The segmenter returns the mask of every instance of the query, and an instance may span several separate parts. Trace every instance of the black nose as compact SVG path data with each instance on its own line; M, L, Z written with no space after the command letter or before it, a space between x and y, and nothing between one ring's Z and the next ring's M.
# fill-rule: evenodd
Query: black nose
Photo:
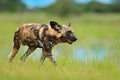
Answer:
M76 41L78 39L75 37L74 36L73 41Z

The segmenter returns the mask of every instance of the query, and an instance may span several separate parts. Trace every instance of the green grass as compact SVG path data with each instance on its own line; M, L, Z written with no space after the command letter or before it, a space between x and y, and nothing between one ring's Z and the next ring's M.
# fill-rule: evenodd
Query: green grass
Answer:
M51 64L50 63L46 63L41 67L39 69L38 65L39 66L37 61L30 61L30 60L25 64L27 65L24 65L20 62L19 61L15 61L13 64L9 65L3 61L2 64L0 64L1 67L0 72L1 77L0 78L2 80L17 80L15 79L20 80L26 79L24 80L33 80L33 79L37 80L41 79L42 80L46 80L50 79L51 80L65 80L69 79L70 80L101 80L101 79L104 80L119 80L119 76L120 72L119 73L117 66L113 64L108 61L102 62L86 63L88 64L77 62L71 61L67 61L61 62L64 60L59 61L58 60L59 64L56 68Z
M119 80L120 78L120 49L120 28L119 24L120 20L120 15L118 14L93 14L95 13L76 15L78 16L72 15L66 18L62 18L58 16L41 13L0 13L0 80ZM6 62L8 61L7 57L8 55L11 51L13 43L13 40L12 42L14 32L21 24L26 23L45 23L49 24L49 20L54 20L62 24L66 24L69 22L73 23L72 24L72 28L74 29L74 32L78 39L78 41L71 45L65 44L61 44L56 46L53 50L53 54L55 57L58 64L56 68L52 65L48 59L47 58L43 66L39 66L39 58L41 54L41 50L36 50L33 54L29 56L25 65L19 60L20 56L22 56L25 50L22 46L19 52L16 56L13 63L10 65ZM87 61L79 61L74 59L73 57L73 53L77 48L79 49L80 47L85 48L86 52L85 52L88 57L94 56L90 54L92 54L92 49L101 47L101 46L105 48L106 50L106 55L103 59L99 61L95 59L91 60L89 60L90 58L87 59ZM37 59L34 59L34 56L38 56ZM57 53L59 54L55 54L55 52Z

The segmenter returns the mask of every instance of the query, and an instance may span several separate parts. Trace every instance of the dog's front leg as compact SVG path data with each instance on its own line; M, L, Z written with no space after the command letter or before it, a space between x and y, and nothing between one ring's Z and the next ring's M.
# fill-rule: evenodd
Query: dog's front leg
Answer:
M49 59L56 67L57 65L57 64L52 55L51 55L47 57L49 58Z
M47 51L46 53L45 49L42 49L42 55L40 61L40 65L42 65L43 64L45 59L46 59L47 55L46 57Z
M46 57L50 59L49 60L56 66L57 64L53 57L52 56L51 49L49 50L42 49L42 55L40 61L40 65L42 65L44 61L46 58Z
M50 49L52 48L48 49L47 57L56 67L57 65L57 64L52 55L52 49Z

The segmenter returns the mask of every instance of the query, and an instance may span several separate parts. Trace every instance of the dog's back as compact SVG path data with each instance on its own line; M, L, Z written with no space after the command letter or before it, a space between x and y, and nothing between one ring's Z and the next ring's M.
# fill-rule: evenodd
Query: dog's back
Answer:
M38 33L39 35L39 30L42 29L42 24L38 24L34 23L36 24L32 23L33 24L24 24L18 28L16 32L15 33L14 38L14 42L17 44L29 45L27 46L35 45L33 43L36 41L39 36Z

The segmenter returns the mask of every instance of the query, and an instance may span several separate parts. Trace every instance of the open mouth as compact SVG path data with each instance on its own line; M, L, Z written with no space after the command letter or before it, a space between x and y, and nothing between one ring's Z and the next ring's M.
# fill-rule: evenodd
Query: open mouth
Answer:
M72 38L67 38L62 36L61 38L60 36L60 38L62 42L66 42L70 44L71 44L75 41L72 40Z
M68 39L67 38L67 42L70 44L72 44L72 41Z

